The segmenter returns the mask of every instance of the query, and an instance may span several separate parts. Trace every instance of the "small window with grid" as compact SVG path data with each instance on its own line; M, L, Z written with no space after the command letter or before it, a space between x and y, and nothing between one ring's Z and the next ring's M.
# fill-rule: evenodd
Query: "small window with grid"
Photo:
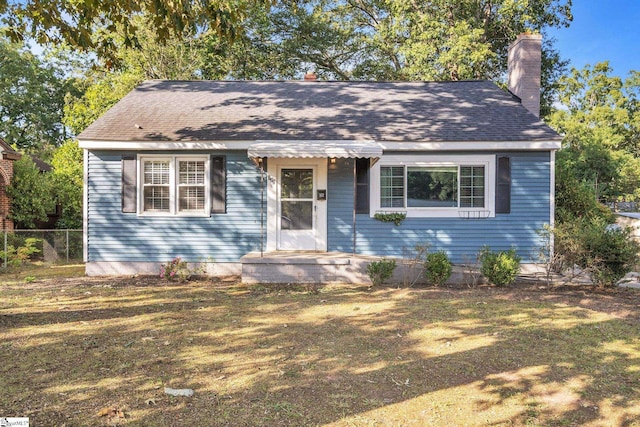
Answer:
M143 208L145 212L170 212L170 162L167 160L144 161L143 172Z
M383 208L400 208L404 207L404 166L385 166L380 168L380 206Z
M485 170L484 166L460 166L460 207L469 208L483 208L485 205Z
M204 211L206 201L205 196L206 192L205 183L205 161L187 160L189 161L179 161L178 174L178 204L180 212Z

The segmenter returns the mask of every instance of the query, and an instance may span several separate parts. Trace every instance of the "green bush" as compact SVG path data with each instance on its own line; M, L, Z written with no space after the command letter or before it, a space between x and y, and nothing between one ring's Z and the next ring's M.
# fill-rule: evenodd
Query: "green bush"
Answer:
M383 222L393 222L397 227L405 220L407 216L406 212L378 212L374 214L374 219Z
M557 225L554 231L556 253L562 258L562 267L569 268L576 265L587 272L594 283L603 286L612 286L633 269L638 260L640 245L631 238L631 229L613 227L601 218L585 219L578 218L573 221Z
M42 173L29 155L23 155L22 158L14 162L14 174L10 184L6 189L7 194L11 200L10 218L15 222L16 227L23 228L35 228L38 221L47 221L47 213L52 212L55 208L55 197L52 197L52 185L49 173Z
M582 163L575 157L581 155L578 151L570 149L559 150L556 165L556 192L555 196L556 206L556 224L571 222L576 219L585 218L600 218L609 222L614 222L614 216L611 210L598 201L599 197L593 185L593 177L588 178L581 174L576 162ZM587 168L584 172L592 172L592 168Z
M367 267L367 273L374 286L380 285L385 281L391 277L396 267L396 261L392 259L391 260L384 258L378 261L371 262Z
M183 260L179 257L177 257L165 264L161 264L160 273L160 277L168 280L173 281L177 280L181 282L188 281L191 275L191 272L188 267L187 262Z
M8 266L17 267L24 264L32 259L33 255L42 252L36 246L43 240L35 238L26 238L22 246L16 247L12 245L8 245L6 251L0 251L0 259L4 262L5 258Z
M427 280L437 286L443 285L448 280L452 273L452 264L446 252L444 251L439 251L437 252L429 253L426 258L425 265L425 273Z
M490 250L487 245L480 250L479 258L481 265L481 273L492 283L499 286L509 285L514 282L520 269L520 263L521 259L513 248L508 251L501 251L495 252Z
M587 252L594 255L592 269L592 278L595 283L602 286L613 285L631 271L637 259L639 249L637 243L630 239L630 231L627 229L611 229L605 229L603 233L596 229L596 234L591 236L586 242Z

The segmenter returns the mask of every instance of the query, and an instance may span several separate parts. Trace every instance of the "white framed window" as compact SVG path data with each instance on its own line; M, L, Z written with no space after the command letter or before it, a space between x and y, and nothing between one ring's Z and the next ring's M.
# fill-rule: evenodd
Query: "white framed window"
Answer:
M143 175L142 182L143 192L142 196L144 212L170 212L170 160L158 159L156 160L147 160L143 162Z
M372 217L376 212L395 211L407 212L407 217L443 217L482 218L495 216L495 156L485 155L474 156L462 155L439 156L435 155L391 155L382 157L371 170L372 188L370 203Z
M139 191L138 198L139 202L138 215L159 215L208 216L210 212L210 191L209 156L160 156L148 155L139 157Z
M206 189L207 176L205 170L206 160L183 160L177 159L177 170L178 178L177 182L178 190L178 212L201 212L205 209L207 192Z

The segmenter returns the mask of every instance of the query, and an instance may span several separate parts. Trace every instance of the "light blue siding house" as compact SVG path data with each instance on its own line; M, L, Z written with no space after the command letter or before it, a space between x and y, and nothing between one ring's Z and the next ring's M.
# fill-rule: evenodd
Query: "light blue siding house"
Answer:
M401 257L418 244L446 250L456 264L469 261L484 244L496 249L515 247L526 263L541 244L536 231L553 221L554 155L562 139L539 119L540 39L536 36L522 36L511 46L510 93L487 81L431 82L328 82L314 80L278 82L234 81L148 81L141 84L77 137L85 153L85 254L88 274L158 273L160 264L178 256L193 263L215 260L209 267L210 274L256 274L258 264L289 275L285 280L302 280L309 270L294 267L299 264L329 264L346 274L332 277L345 281L354 256ZM375 219L375 213L406 213L406 219L399 225Z

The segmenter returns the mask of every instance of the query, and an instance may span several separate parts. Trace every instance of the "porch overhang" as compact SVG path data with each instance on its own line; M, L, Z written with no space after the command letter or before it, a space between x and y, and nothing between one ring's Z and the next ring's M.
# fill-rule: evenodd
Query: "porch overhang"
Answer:
M369 140L270 140L268 141L257 141L249 146L248 151L248 157L252 159L269 158L364 158L379 159L382 155L382 147L374 141Z

